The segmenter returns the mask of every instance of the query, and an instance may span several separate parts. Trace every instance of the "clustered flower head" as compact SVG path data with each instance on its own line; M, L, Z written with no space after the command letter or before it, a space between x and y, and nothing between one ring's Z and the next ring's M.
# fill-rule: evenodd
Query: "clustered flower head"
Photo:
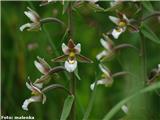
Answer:
M100 40L101 45L105 48L105 49L96 56L97 60L101 60L102 58L102 60L106 58L106 59L111 57L114 53L113 47L114 45L113 41L107 36L104 36L104 40L102 37Z
M32 8L27 7L27 9L30 11L25 11L24 14L30 19L32 23L27 23L23 25L20 27L20 31L24 31L22 30L27 29L29 31L34 31L41 30L41 28L40 17L38 13L31 9Z
M99 67L102 72L101 79L95 82L90 85L91 90L93 90L95 85L95 84L100 85L105 85L107 87L112 85L113 83L113 79L110 71L106 66L99 64Z
M52 60L54 62L65 62L64 67L65 65L65 67L68 72L72 72L75 71L76 67L77 69L77 61L87 63L92 63L92 61L88 58L80 54L81 50L81 45L79 42L76 46L74 43L72 39L69 40L67 46L64 42L62 45L62 50L64 54L65 55L63 55Z

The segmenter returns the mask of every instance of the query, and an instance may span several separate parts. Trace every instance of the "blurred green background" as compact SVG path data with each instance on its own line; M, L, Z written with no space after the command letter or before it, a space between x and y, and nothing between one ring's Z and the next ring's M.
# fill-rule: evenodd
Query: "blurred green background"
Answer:
M53 58L57 57L55 53L54 45L59 54L59 55L63 54L61 49L62 39L65 30L58 24L50 23L45 25L45 32L44 30L36 32L20 32L19 27L25 23L30 22L23 12L27 10L26 7L28 6L37 11L42 18L49 17L55 17L60 19L67 24L67 14L62 15L62 11L63 7L60 2L52 3L45 6L39 7L40 2L15 2L7 2L1 2L2 9L1 7L2 42L2 68L1 85L2 89L1 115L15 116L13 115L22 116L34 116L36 120L55 120L59 119L62 111L64 101L66 97L66 93L60 90L51 91L47 93L47 102L43 105L40 103L32 103L29 107L29 111L24 111L21 107L24 100L30 97L30 92L25 85L28 75L33 81L37 78L41 76L41 75L34 65L34 61L38 55L43 58L53 67L59 65L50 61ZM82 54L90 58L94 61L94 64L87 64L79 63L78 68L81 80L77 80L77 87L76 92L77 98L76 102L77 108L77 119L81 120L86 110L91 97L92 92L90 89L90 84L94 82L96 78L100 79L100 74L101 72L98 67L98 62L95 57L103 48L99 41L103 34L110 30L115 26L108 18L109 15L115 15L115 11L107 12L96 12L86 6L82 6L73 12L73 38L76 43L81 43L82 47ZM134 74L133 76L119 77L114 79L114 83L111 87L107 88L103 86L97 86L96 95L89 120L99 120L103 118L106 113L110 111L110 109L120 101L143 86L143 82L140 78L140 60L137 51L130 49L124 49L117 53L113 60L104 62L113 73L121 71L128 71ZM160 120L160 97L154 92L139 97L127 104L129 107L129 112L126 116L121 110L114 116L113 120L117 120L121 118L129 120ZM145 38L146 42L147 64L147 71L148 73L160 63L160 45L153 42ZM115 44L126 43L132 44L139 48L140 44L140 38L138 33L131 33L127 31L117 40L113 40ZM139 19L142 15L147 15L150 13L147 9L143 9L136 15L132 16L136 9L136 3L125 2L121 10L126 13L129 18ZM146 22L153 31L160 39L160 20L155 17ZM68 87L69 83L64 74L65 73L61 73L53 80L49 83L60 83ZM151 2L151 3L155 11L159 11L160 2ZM110 2L98 2L99 5L105 8L110 7ZM68 43L66 37L63 42Z

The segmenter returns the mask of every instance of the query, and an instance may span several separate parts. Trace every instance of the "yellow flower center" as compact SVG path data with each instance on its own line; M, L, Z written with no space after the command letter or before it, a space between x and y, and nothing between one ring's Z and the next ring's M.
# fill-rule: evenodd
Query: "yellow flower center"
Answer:
M125 27L126 25L126 23L122 21L120 22L119 22L118 26L121 27Z
M34 95L39 95L39 93L35 91L32 91L31 94Z

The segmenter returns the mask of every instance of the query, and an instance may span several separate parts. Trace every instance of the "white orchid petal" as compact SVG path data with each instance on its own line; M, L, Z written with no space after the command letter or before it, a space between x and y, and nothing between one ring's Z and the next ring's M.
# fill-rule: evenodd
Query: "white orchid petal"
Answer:
M65 55L69 54L68 51L69 50L68 45L67 47L65 43L62 43L62 50Z
M112 16L109 16L109 19L114 23L117 25L119 24L120 19L116 17Z
M68 72L72 72L76 69L77 65L77 61L74 61L74 63L70 63L67 61L65 61L65 67Z
M37 22L37 19L34 13L30 11L25 11L24 14L33 22Z
M95 86L95 82L90 85L90 89L93 90Z
M100 41L101 44L105 49L110 50L110 44L108 43L109 42L101 38Z
M112 36L116 39L118 39L121 33L125 31L121 28L119 30L113 29L112 34Z
M105 81L105 79L102 79L97 81L97 85L101 85L106 84ZM95 86L96 82L95 82L90 85L90 89L93 90Z
M73 48L76 50L76 51L78 55L81 51L81 44L79 43Z
M28 28L32 27L32 24L31 23L27 23L25 24L21 26L20 25L20 29L19 27L20 31L22 31L26 28Z
M99 63L99 67L102 72L106 74L104 75L107 75L107 77L110 77L110 71L107 67L103 66L100 64Z
M33 89L31 85L27 82L26 81L26 85L29 90L33 91Z
M22 106L22 109L28 111L28 105L33 102L37 102L41 101L41 96L34 96L30 98L25 100Z
M43 87L43 83L34 83L34 85L40 89Z
M34 61L34 63L36 67L42 74L46 74L45 68L44 68L42 64L36 61Z
M104 57L108 55L108 52L105 50L103 50L103 51L99 53L96 57L97 60L99 60Z
M127 114L128 112L128 107L125 105L124 104L121 108L123 112Z
M129 20L126 16L125 14L121 15L123 16L123 19L127 21L128 24Z

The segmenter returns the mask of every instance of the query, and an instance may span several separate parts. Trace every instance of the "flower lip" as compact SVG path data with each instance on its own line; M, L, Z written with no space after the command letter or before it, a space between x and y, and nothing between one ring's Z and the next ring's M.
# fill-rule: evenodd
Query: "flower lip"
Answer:
M65 67L68 72L72 72L76 69L77 65L77 61L76 60L72 61L71 60L67 60L66 62L65 60Z

